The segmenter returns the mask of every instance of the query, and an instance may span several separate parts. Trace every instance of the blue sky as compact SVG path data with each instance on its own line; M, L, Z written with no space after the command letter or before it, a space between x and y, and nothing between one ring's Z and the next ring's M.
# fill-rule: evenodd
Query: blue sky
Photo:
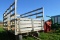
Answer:
M60 0L18 0L17 13L20 14L25 13L38 8L43 7L44 7L44 19L47 20L50 18L46 17L47 14L49 16L60 15ZM9 9L9 6L15 1L13 0L0 0L0 20L3 20L3 14L8 7Z

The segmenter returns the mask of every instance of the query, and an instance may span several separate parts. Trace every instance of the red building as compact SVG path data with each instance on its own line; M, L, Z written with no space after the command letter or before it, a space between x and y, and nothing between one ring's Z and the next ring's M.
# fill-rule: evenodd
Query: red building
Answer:
M51 29L51 24L52 24L51 20L47 20L44 24L44 32L49 32Z

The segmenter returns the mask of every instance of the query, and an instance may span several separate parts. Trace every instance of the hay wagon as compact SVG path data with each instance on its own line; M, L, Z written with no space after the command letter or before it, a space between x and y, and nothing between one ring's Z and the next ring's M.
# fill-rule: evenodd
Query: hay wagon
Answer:
M21 35L26 34L28 34L32 32L37 32L41 30L44 30L44 8L42 7L31 11L23 14L18 15L17 12L17 0L16 0L12 3L14 4L11 4L9 8L4 12L3 17L3 23L4 29L14 34L15 35L20 35L20 40L22 37Z

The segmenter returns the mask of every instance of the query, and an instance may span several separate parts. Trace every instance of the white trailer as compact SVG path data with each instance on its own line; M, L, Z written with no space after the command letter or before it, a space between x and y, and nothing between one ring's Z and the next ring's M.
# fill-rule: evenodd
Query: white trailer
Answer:
M44 8L42 7L35 10L33 10L29 12L22 14L18 15L16 11L17 7L17 0L15 0L15 2L11 5L10 6L5 12L3 15L3 25L5 30L9 31L14 34L17 35L21 34L19 35L21 35L26 33L37 32L41 30L44 30Z

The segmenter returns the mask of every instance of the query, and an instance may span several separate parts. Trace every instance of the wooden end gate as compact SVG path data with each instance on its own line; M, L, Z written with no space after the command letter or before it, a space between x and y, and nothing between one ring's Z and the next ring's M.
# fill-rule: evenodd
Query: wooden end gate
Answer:
M42 7L32 11L22 14L18 15L16 10L17 8L17 0L15 0L15 2L11 5L10 6L5 12L3 15L3 25L5 30L7 30L16 35L19 35L20 39L21 40L22 40L22 35L25 34L33 32L37 32L36 33L41 30L44 30L44 25L43 27L44 23L44 8ZM17 16L18 16L18 17L17 18Z

